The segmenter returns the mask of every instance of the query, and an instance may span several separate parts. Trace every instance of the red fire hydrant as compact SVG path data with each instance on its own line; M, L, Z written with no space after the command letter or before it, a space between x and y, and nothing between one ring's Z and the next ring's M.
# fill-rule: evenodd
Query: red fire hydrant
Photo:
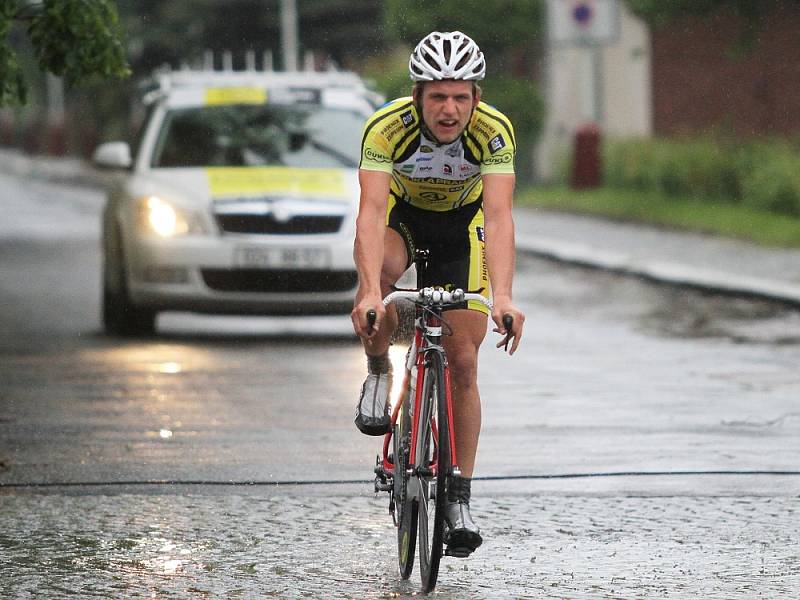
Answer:
M601 136L598 126L593 123L588 123L579 127L576 131L574 139L574 148L571 178L570 184L573 189L585 189L599 187L602 183L600 147Z

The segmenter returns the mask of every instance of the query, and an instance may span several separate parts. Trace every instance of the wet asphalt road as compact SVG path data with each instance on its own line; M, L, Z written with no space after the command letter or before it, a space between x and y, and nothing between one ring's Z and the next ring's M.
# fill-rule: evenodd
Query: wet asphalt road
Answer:
M364 364L345 318L278 320L164 316L156 339L120 340L103 336L98 323L99 259L96 230L67 238L0 241L0 597L171 597L388 598L414 595L418 581L400 582L393 565L394 537L384 498L374 499L368 483L377 443L358 435L350 422ZM800 592L800 476L795 475L800 457L800 313L764 303L709 296L522 258L515 294L529 315L524 349L510 360L487 344L481 358L484 424L473 505L487 541L472 559L444 561L439 598L797 597ZM84 205L77 218L96 223ZM327 482L319 485L290 485L296 480Z

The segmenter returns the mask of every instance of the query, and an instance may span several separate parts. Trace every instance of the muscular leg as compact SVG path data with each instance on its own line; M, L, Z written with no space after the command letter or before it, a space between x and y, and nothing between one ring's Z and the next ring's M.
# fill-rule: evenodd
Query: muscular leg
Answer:
M446 351L451 374L455 434L458 465L464 477L471 478L473 473L481 424L481 405L477 382L477 366L478 350L485 336L487 328L487 314L472 310L456 310L445 313L445 319L453 328L453 336L443 336L443 344Z
M407 253L404 241L400 235L392 229L386 228L384 243L384 262L381 277L381 292L384 297L391 291L390 287L394 284L406 270L407 258ZM369 340L364 340L365 353L370 356L379 356L387 352L392 335L397 326L398 317L395 307L392 305L387 308L386 316L377 334Z

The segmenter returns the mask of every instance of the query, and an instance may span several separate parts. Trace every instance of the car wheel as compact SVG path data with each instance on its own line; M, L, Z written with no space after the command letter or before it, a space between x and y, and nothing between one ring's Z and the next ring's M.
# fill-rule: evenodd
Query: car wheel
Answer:
M104 267L103 282L102 315L104 328L108 333L124 336L141 336L154 334L157 311L135 306L130 299L128 291L126 270L119 235L106 248L104 259L106 263ZM115 281L116 285L112 286L111 281Z

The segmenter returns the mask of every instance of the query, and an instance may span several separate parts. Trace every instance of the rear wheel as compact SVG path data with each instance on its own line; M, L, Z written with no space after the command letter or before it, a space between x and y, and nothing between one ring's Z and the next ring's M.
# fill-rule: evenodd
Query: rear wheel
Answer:
M418 502L409 495L409 487L408 462L410 454L411 433L410 394L406 391L397 421L393 437L394 443L394 475L397 518L398 563L401 579L408 579L413 571L418 513Z
M123 336L152 335L155 331L155 322L157 314L155 310L138 307L133 304L129 296L127 281L127 273L119 233L107 245L105 249L103 279L102 317L105 330L109 333Z
M446 483L451 470L449 427L444 382L444 370L441 354L429 353L428 358L430 365L426 368L423 392L427 400L423 409L425 421L420 425L422 435L417 450L422 459L421 465L425 469L418 479L421 489L418 512L419 530L419 550L420 570L423 591L427 593L434 590L438 576L440 560L443 554L445 505L447 496ZM435 420L439 439L435 439L431 424ZM435 472L430 471L435 466Z

